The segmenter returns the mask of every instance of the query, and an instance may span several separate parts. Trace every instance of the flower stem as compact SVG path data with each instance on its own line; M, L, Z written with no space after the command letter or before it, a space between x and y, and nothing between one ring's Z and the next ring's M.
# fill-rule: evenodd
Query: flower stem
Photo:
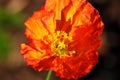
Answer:
M48 72L45 80L50 80L50 78L52 71L50 69Z

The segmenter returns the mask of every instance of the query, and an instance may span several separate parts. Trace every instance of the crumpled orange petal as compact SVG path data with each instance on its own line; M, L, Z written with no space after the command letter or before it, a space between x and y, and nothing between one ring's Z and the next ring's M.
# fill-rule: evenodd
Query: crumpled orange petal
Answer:
M45 70L51 70L57 73L56 74L56 75L62 78L67 79L72 79L76 80L79 78L83 77L89 73L97 63L98 61L98 53L97 49L99 48L101 41L99 37L103 31L104 25L100 16L97 10L86 0L46 0L45 5L38 11L33 14L33 16L28 19L25 23L26 27L26 31L25 34L28 39L29 42L21 44L21 52L27 62L29 66L33 67L34 69L38 71ZM55 52L54 53L54 48L59 51ZM55 47L51 48L51 45L55 45ZM61 53L62 51L66 53ZM63 49L60 48L62 47Z

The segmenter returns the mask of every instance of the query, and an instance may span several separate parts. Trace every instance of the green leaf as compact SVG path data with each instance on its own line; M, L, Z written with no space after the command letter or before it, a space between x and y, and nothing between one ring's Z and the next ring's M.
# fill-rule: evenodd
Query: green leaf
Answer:
M9 36L4 30L0 28L0 59L5 59L3 58L7 57L8 53L9 53L11 44L10 45L10 40Z

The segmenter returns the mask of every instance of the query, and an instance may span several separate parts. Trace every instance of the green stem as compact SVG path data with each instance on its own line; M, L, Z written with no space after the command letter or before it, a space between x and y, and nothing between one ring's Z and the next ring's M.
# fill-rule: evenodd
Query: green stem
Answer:
M45 80L50 80L50 78L52 71L50 69L48 72Z

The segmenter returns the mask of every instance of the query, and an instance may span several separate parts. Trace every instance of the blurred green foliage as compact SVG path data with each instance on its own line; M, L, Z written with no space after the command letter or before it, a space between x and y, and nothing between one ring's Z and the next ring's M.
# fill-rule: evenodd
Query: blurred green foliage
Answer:
M25 15L21 13L14 14L10 14L10 13L5 11L4 9L0 8L0 60L2 60L6 58L9 53L9 52L11 48L11 44L12 46L10 39L11 35L9 34L13 32L10 31L14 31L18 32L23 28L24 22L26 18L26 15Z
M8 34L6 33L5 32L3 29L0 29L0 60L5 58L9 52L11 44L10 43L10 38Z
M0 9L0 27L11 27L12 25L12 28L22 28L20 27L24 25L23 24L27 17L26 16L26 15L21 13L11 14L8 12L7 12L1 8Z

